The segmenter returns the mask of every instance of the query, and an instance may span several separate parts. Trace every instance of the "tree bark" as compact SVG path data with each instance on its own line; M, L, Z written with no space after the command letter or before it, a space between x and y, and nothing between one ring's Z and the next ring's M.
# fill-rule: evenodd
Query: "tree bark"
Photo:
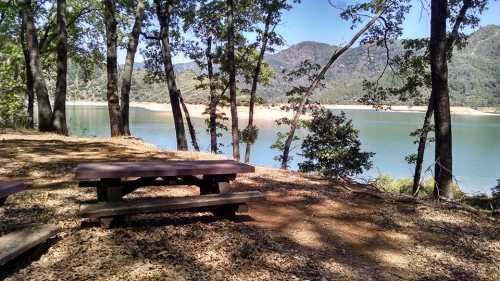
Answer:
M238 119L237 105L237 101L236 76L235 53L235 30L234 25L235 0L227 0L228 7L227 16L228 31L227 52L228 68L229 76L229 83L230 101L232 137L233 158L236 160L240 160L239 138Z
M429 100L429 102L427 111L425 117L421 135L419 141L415 171L414 175L413 188L412 194L417 197L419 190L419 186L421 175L422 164L423 162L428 133L430 129L430 125L434 110L434 104L432 100L432 94ZM455 42L458 40L459 32L461 26L465 18L467 11L472 5L472 0L463 0L463 4L461 8L458 13L449 38L447 47L449 52L452 52L454 47Z
M66 119L66 104L67 82L67 62L68 58L67 51L67 41L66 18L66 0L57 0L57 31L58 35L57 50L57 66L56 89L51 123L53 131L59 134L68 135L68 131Z
M115 0L104 0L105 7L104 12L104 18L106 29L107 57L107 95L111 134L112 137L123 136L124 132L123 122L121 116L119 98L117 94L118 90L118 85L117 81L118 77L117 68L117 33L116 10L116 5Z
M196 132L191 120L188 108L184 102L182 95L181 95L179 91L179 99L182 106L188 127L192 143L193 147L195 150L196 151L200 151L196 136Z
M438 197L453 198L452 163L452 136L450 106L449 98L447 56L448 52L446 31L448 2L447 0L433 0L431 3L431 24L430 47L432 87L432 92L434 107L434 117L436 142L435 169L435 178L436 182L434 195Z
M131 82L134 64L135 55L137 50L143 20L144 16L144 11L145 7L144 0L138 0L137 3L135 15L135 21L131 32L129 36L129 40L127 48L127 52L122 80L121 89L121 113L124 129L125 135L131 135L130 131L129 122L129 98L131 86Z
M432 97L429 100L428 107L425 115L424 122L421 133L419 139L415 169L413 182L412 193L415 197L418 195L420 188L421 173L422 169L425 151L427 140L428 133L430 129L434 108Z
M271 11L269 11L265 21L265 25L262 40L262 44L258 59L253 75L252 85L250 93L249 114L248 124L247 127L248 133L252 134L255 132L255 128L253 122L254 109L256 100L256 92L262 65L267 46L268 39L269 35L269 30L273 14ZM245 163L250 163L250 158L252 143L249 139L246 143L245 158Z
M218 153L217 132L217 115L216 111L217 109L218 99L214 83L213 65L212 56L212 36L208 36L207 41L206 55L207 59L207 71L208 75L210 96L209 111L209 128L211 151L213 153Z
M313 81L304 95L299 104L298 108L290 125L290 129L284 146L282 161L281 166L282 169L288 169L288 164L289 154L291 145L294 138L294 134L296 130L298 125L299 119L303 111L308 99L324 77L324 76L327 71L339 57L349 49L370 27L381 17L385 10L381 10L359 31L355 35L345 46L337 50L332 56L326 65L322 69L317 77Z
M52 110L44 77L43 76L43 71L41 66L36 27L35 28L33 13L30 0L19 1L22 7L23 13L23 17L26 27L26 31L27 47L29 55L29 67L33 81L33 87L36 94L38 109L38 127L40 131L51 131L52 128L51 123Z
M26 96L28 101L27 108L27 128L34 128L34 93L33 78L31 70L30 62L29 51L26 44L26 25L24 19L21 13L21 22L22 20L20 38L25 62Z
M155 0L157 16L160 24L160 38L162 49L162 54L164 63L164 67L169 93L170 103L172 108L172 112L174 120L174 124L176 132L177 148L179 150L186 150L188 149L186 136L180 104L179 95L179 91L176 84L175 78L175 74L172 61L170 41L169 37L170 19L173 7L172 0L167 0L165 5L161 5L161 0Z

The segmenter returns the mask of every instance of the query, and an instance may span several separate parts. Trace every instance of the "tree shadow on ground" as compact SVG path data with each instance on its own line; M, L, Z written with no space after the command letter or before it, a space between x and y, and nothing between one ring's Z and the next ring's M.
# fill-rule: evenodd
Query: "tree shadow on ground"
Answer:
M240 176L233 185L235 190L260 190L266 193L267 201L251 204L249 216L238 221L218 220L208 214L160 214L135 216L120 228L103 229L94 224L81 225L78 210L79 203L95 199L95 192L88 188L78 188L72 177L77 164L82 162L107 160L177 159L182 158L179 154L145 150L137 147L101 141L79 142L52 140L15 140L2 142L0 149L0 176L8 178L23 177L32 179L36 188L13 196L2 210L0 223L34 222L42 217L45 222L58 222L64 226L60 238L45 254L43 260L26 265L22 271L15 270L8 275L18 279L40 276L56 276L60 279L181 280L468 280L493 280L498 276L499 252L491 245L500 238L498 225L487 223L471 214L390 200L364 193L348 192L337 184L310 176L266 168L258 168L255 174ZM157 189L141 189L137 194L144 196L156 195Z

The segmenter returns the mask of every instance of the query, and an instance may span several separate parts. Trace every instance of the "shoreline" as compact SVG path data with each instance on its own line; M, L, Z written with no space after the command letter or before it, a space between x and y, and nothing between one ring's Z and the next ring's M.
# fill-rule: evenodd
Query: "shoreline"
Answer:
M255 107L254 118L257 120L274 120L286 117L290 118L294 116L292 112L286 112L280 109L280 106L272 106L260 105ZM167 103L137 102L131 102L130 107L143 109L158 112L171 112L171 106ZM482 116L499 116L500 113L485 112L468 107L455 106L457 107L451 107L451 113L457 115ZM427 106L410 106L398 105L396 106L391 106L389 110L384 110L384 112L417 113L425 113ZM333 110L363 110L376 111L372 106L364 105L337 105L327 104L323 107ZM208 116L204 113L206 106L202 104L185 104L188 108L191 117L202 118ZM81 101L68 101L66 105L79 106L107 106L107 102ZM238 111L240 119L246 119L248 116L248 106L238 106ZM230 107L223 107L220 111L226 114L226 116L230 116ZM311 117L305 114L304 119L310 118Z

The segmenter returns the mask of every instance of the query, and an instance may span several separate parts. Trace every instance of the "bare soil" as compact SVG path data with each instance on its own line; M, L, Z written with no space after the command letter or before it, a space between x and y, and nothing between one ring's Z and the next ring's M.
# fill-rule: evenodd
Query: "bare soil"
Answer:
M193 214L189 213L140 215L129 218L123 226L111 229L104 229L90 222L81 220L78 215L79 203L96 198L93 188L79 188L73 177L77 163L100 160L179 159L211 159L218 157L210 154L161 151L153 146L132 138L107 140L63 137L26 131L0 133L0 180L24 179L31 184L28 190L10 197L0 209L0 234L9 232L23 224L39 222L57 224L62 230L36 257L14 263L0 269L0 279L13 280L325 280L500 280L500 227L499 220L433 202L416 202L393 195L375 194L363 186L351 186L350 191L334 183L298 173L257 166L256 173L239 176L232 186L235 190L262 190L266 195L267 201L251 204L249 214L239 216L235 221L217 220L208 213ZM139 189L128 196L176 196L198 194L198 189L191 186L173 188L153 187Z

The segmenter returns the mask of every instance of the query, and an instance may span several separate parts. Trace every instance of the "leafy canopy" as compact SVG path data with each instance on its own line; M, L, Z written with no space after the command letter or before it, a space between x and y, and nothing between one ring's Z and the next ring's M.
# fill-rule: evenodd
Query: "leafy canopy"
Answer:
M365 170L371 168L372 164L370 159L375 153L361 151L361 142L359 141L358 132L352 125L352 121L347 118L344 112L337 116L333 112L323 108L320 109L313 111L313 119L306 124L309 132L302 144L302 154L306 160L299 164L299 169L304 172L316 172L324 177L334 179L341 179L359 174Z

